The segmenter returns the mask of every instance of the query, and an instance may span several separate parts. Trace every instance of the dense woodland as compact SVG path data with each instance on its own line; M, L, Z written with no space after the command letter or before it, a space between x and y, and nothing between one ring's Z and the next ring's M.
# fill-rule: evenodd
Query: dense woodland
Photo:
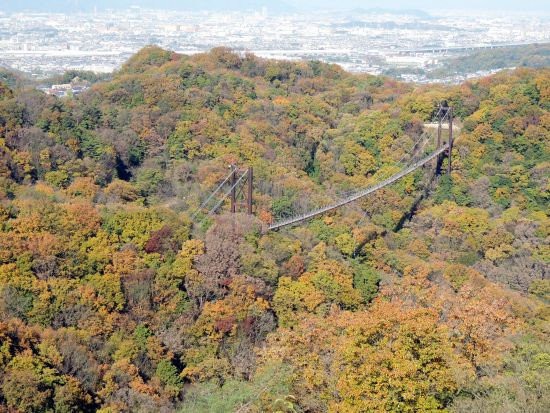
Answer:
M220 48L190 58L150 46L133 57L108 82L99 82L79 97L59 99L14 83L0 83L0 411L11 412L436 412L546 412L550 411L549 268L550 69L518 69L453 87L403 84L389 78L349 74L336 66L313 62L270 61ZM453 152L453 174L434 176L433 164L357 203L301 225L276 232L265 232L265 224L366 186L401 169L404 157L443 98L453 106L462 131ZM234 163L255 168L254 215L191 215Z

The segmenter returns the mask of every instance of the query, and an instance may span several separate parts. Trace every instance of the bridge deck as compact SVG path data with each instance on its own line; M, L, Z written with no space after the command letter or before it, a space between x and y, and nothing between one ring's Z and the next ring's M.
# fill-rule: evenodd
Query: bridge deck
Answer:
M383 181L377 184L359 191L352 195L344 199L329 205L310 211L306 213L274 223L267 228L270 230L276 230L280 228L304 221L311 218L325 213L355 201L391 184L419 168L447 150L450 146L446 144L428 156L413 164Z

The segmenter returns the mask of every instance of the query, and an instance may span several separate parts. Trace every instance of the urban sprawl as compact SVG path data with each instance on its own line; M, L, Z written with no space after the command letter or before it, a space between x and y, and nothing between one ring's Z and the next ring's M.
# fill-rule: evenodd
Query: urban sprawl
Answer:
M532 15L496 15L453 12L426 13L413 11L400 14L386 11L355 10L343 12L320 12L312 14L270 14L266 9L244 12L175 12L131 8L124 11L108 11L92 13L70 14L19 13L13 14L0 13L0 65L32 74L36 79L72 69L110 72L117 69L130 56L145 45L155 44L168 49L187 54L202 52L221 45L230 47L239 52L251 52L265 58L320 60L338 64L350 71L379 74L393 68L417 68L422 70L417 73L402 75L403 80L424 81L424 72L437 68L442 59L460 55L473 50L550 41L550 20L548 16ZM472 73L455 79L439 79L443 81L461 81L465 77L480 75L485 73Z

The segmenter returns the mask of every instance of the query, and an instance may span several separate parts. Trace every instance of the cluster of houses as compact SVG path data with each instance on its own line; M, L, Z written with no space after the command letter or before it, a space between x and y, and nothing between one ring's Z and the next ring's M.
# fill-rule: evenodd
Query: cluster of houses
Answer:
M77 96L90 87L90 85L88 81L75 77L70 83L62 84L54 84L50 86L45 86L38 88L45 93L50 95L54 95L58 97Z

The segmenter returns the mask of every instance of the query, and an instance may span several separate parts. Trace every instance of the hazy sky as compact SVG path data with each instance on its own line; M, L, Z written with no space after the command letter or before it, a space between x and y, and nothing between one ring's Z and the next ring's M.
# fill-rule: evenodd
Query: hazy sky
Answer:
M121 7L127 7L133 4L152 8L157 7L164 8L183 9L188 8L197 9L201 8L208 9L223 9L255 8L265 5L274 9L283 9L278 3L285 3L299 10L326 9L349 9L358 7L369 8L375 7L390 8L435 10L440 9L454 9L491 10L495 11L506 10L529 11L539 11L550 12L550 0L461 0L451 1L429 0L291 0L0 0L0 11L14 11L26 9L31 9L45 11L58 11L91 10L95 5L99 9L110 7L116 8Z
M452 1L430 0L414 0L410 1L404 0L322 0L286 0L286 2L297 7L301 7L346 8L362 7L366 8L373 7L416 9L430 9L432 10L441 8L450 9L488 9L497 11L500 10L541 10L550 11L550 0L462 0Z

